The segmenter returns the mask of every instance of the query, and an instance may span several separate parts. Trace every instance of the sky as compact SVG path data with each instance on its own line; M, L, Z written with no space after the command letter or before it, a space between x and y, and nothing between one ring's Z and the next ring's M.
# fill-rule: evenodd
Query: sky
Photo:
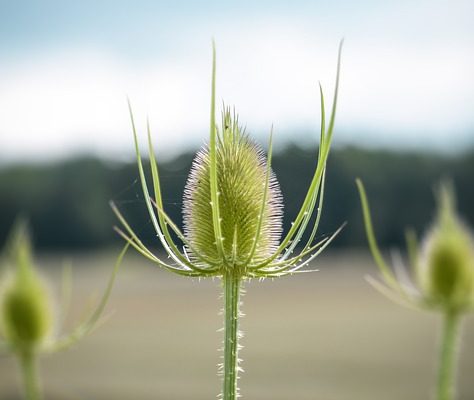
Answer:
M141 137L145 143L145 122L149 118L157 151L164 158L201 146L208 137L212 43L214 38L217 50L217 98L219 103L234 107L246 129L264 144L273 125L276 146L292 141L304 145L316 144L320 120L318 82L322 84L328 101L332 98L338 43L344 38L340 93L335 136L335 144L408 149L425 148L446 151L458 151L474 145L474 1L352 1L346 0L324 1L133 1L115 0L93 1L14 1L0 0L0 162L48 160L89 153L111 159L132 157L132 139L126 99L130 98Z

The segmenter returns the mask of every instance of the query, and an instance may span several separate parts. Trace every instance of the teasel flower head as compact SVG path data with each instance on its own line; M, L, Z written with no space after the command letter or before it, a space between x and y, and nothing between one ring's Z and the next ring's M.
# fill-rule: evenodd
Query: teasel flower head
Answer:
M315 243L316 233L322 209L326 164L331 144L335 118L339 76L339 62L332 110L327 129L325 122L325 110L323 93L320 86L321 110L322 116L318 159L315 171L301 208L285 237L281 241L283 208L280 188L271 168L272 154L272 132L270 138L266 159L263 151L253 142L239 123L237 116L228 109L224 109L220 126L216 125L215 108L216 61L214 48L213 59L209 143L196 154L184 191L184 227L183 231L170 219L163 208L159 174L148 124L148 145L152 179L153 195L149 191L139 147L132 110L129 104L138 168L146 206L155 231L171 262L161 258L146 247L115 205L111 205L123 227L115 230L137 251L157 265L181 275L191 277L221 277L223 286L224 310L224 331L223 364L218 368L223 377L222 400L234 400L240 397L238 385L240 339L241 335L238 329L240 313L242 283L245 279L275 277L296 273L309 263L334 239L338 232ZM296 255L292 253L301 241L310 223L312 224L307 241ZM172 234L182 242L176 243Z
M220 125L216 124L215 105L216 64L214 47L213 58L209 143L196 154L184 191L184 230L180 229L169 217L163 207L159 173L154 152L149 124L147 124L149 156L151 167L153 193L149 188L139 148L138 138L130 102L129 107L140 179L148 212L157 236L168 256L169 261L161 258L144 245L115 204L110 204L122 225L117 231L136 250L155 264L178 274L193 277L223 276L229 270L242 278L256 278L277 277L298 272L326 248L342 227L330 236L315 243L316 233L322 210L326 164L332 140L337 103L340 60L338 65L334 97L329 121L326 126L324 95L320 84L321 116L320 141L317 164L309 187L300 209L285 237L281 239L283 210L282 196L277 179L271 168L272 154L272 132L270 136L267 158L259 146L255 144L239 123L237 115L228 108L224 109ZM299 244L301 249L295 255L294 250ZM303 236L308 240L301 244ZM176 236L181 243L174 241Z
M235 270L240 275L245 275L249 262L256 264L263 261L277 249L282 230L282 198L279 185L273 172L269 170L262 150L252 141L239 124L237 117L227 109L223 113L221 129L217 133L219 140L216 147L217 195L220 211L220 237L222 241L220 255L216 241L216 236L213 223L211 190L210 189L210 155L208 145L196 155L185 189L184 202L184 234L188 242L193 244L195 251L209 259L217 259L221 257L224 268ZM187 251L190 259L199 262L199 256L189 247Z
M21 355L25 354L48 353L55 352L72 346L96 327L104 309L111 291L117 270L126 249L121 254L113 271L110 279L100 301L92 312L69 333L64 334L58 333L67 314L71 291L71 275L70 267L66 266L63 271L62 300L61 304L57 305L49 287L41 277L34 263L30 238L25 220L19 219L14 225L12 232L7 242L7 249L2 263L5 269L0 290L0 352L13 352Z
M362 204L367 235L372 253L382 275L382 282L369 278L374 287L390 298L409 306L421 309L436 309L448 314L458 314L470 311L474 308L474 238L471 232L456 213L454 191L450 182L445 181L440 184L437 193L437 214L432 225L425 234L419 247L415 234L411 231L407 231L407 251L412 273L408 273L399 256L394 258L394 267L390 268L383 258L378 248L372 226L368 201L362 182L357 180L358 187Z

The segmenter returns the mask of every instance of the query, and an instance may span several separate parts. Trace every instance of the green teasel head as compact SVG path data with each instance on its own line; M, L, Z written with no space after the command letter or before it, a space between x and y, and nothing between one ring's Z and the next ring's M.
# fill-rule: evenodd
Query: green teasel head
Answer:
M472 235L457 215L455 209L455 197L451 185L445 183L439 187L438 200L438 211L436 219L433 225L426 235L422 244L416 267L419 285L425 297L437 306L455 311L466 309L474 304L474 240Z
M417 308L426 309L437 309L449 313L456 313L470 311L474 306L474 238L468 228L460 219L455 210L455 194L450 182L441 182L437 194L438 205L436 218L432 225L423 238L421 246L418 245L415 235L412 231L407 231L407 252L411 266L412 276L408 274L399 257L395 260L393 269L388 266L378 248L373 230L367 197L361 181L357 180L364 216L365 225L370 248L382 275L383 283L373 279L369 278L374 287L389 297L406 305Z
M139 173L146 206L158 239L166 251L169 260L161 259L144 244L115 205L111 205L123 227L115 230L136 250L155 264L183 276L198 277L222 276L231 272L241 278L258 278L275 277L295 273L308 264L329 245L342 227L332 235L317 242L315 238L322 210L326 165L331 145L335 121L342 42L340 44L335 89L330 116L326 126L324 94L320 84L319 89L321 108L320 143L315 171L299 212L295 217L287 234L281 240L283 206L279 185L271 168L272 152L272 133L269 142L267 156L251 139L239 123L237 116L228 109L224 109L220 127L216 122L215 101L216 67L215 48L213 47L210 126L209 142L196 156L185 188L184 201L184 230L180 229L169 217L163 207L159 172L155 157L150 127L147 123L148 151L150 160L153 192L150 192L139 148L138 136L130 103L129 108ZM294 251L299 244L300 251ZM303 237L308 240L302 244Z
M54 320L51 299L44 283L35 269L31 255L31 245L25 222L17 223L10 241L10 246L9 262L13 268L8 277L1 295L1 331L6 341L17 350L30 351L42 345L51 333Z
M239 270L237 274L244 275L247 264L262 262L277 249L282 231L283 203L279 185L273 172L269 171L263 150L254 143L239 124L238 118L227 108L223 113L221 126L217 131L216 155L217 189L220 211L222 244L223 254L219 255L213 221L210 182L210 158L209 145L202 149L196 156L191 169L184 192L184 234L188 242L192 243L197 252L211 259L221 259L221 263L225 268ZM189 247L187 251L191 260L200 260ZM267 180L267 173L271 174Z

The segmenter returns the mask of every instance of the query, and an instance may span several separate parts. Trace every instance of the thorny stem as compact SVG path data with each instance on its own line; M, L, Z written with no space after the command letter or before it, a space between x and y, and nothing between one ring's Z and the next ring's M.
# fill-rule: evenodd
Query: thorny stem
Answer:
M42 397L39 385L39 381L37 369L37 361L34 353L30 351L24 351L20 356L20 364L23 380L25 400L41 400Z
M437 400L454 400L454 388L456 373L456 366L458 350L460 325L460 317L458 313L454 312L447 312L444 317L440 351L439 367L438 372L437 395Z
M223 275L225 310L225 328L224 351L224 370L223 389L222 400L234 400L238 398L237 378L238 376L238 363L239 337L238 329L239 307L239 299L240 293L241 277L233 271L230 270Z

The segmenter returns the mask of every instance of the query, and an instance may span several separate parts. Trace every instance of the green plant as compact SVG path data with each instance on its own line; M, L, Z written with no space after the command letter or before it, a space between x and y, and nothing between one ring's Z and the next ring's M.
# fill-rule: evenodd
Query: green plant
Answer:
M237 116L226 109L223 113L221 127L216 127L215 108L216 61L214 48L213 57L209 144L197 154L185 188L184 213L184 231L180 230L164 211L158 170L148 124L148 145L154 195L154 200L150 194L139 149L138 139L130 103L129 107L139 173L146 205L156 233L172 263L165 262L144 245L114 204L111 205L126 232L117 227L117 232L142 255L157 265L180 275L190 277L221 277L224 295L225 330L222 396L224 400L232 400L238 397L237 377L239 369L239 311L242 284L246 279L277 277L296 273L314 259L334 238L340 229L331 236L315 243L315 237L322 210L325 171L332 138L335 120L342 42L340 44L334 98L328 128L325 124L325 111L323 91L320 85L321 113L320 145L317 165L309 188L300 210L286 236L279 242L282 229L282 201L278 183L271 169L272 147L272 133L270 139L267 160L263 155L263 151L252 141L239 124ZM301 241L315 213L313 226L308 239L300 251L294 256L293 251ZM171 234L175 234L184 246L181 252Z
M370 278L370 282L375 288L388 297L416 309L437 311L443 315L443 326L440 345L438 378L436 391L438 400L452 400L454 396L457 351L459 344L460 322L464 314L474 309L474 239L472 235L456 214L453 188L447 183L440 185L438 196L438 209L436 218L432 226L426 233L420 249L413 232L407 232L407 246L409 258L412 268L413 280L417 283L405 282L394 274L385 261L378 247L373 230L367 196L362 182L357 180L362 206L369 247L382 275L383 283Z
M52 298L33 263L31 245L26 225L23 221L19 221L15 226L9 240L6 259L8 271L0 295L0 348L3 353L13 353L19 361L24 387L25 400L38 400L42 398L37 367L38 356L45 353L54 353L72 346L94 329L98 323L111 292L117 271L128 245L124 249L120 255L101 299L93 312L69 334L55 336L56 321ZM65 268L63 291L64 301L60 310L62 319L67 312L67 305L70 292L70 275Z

